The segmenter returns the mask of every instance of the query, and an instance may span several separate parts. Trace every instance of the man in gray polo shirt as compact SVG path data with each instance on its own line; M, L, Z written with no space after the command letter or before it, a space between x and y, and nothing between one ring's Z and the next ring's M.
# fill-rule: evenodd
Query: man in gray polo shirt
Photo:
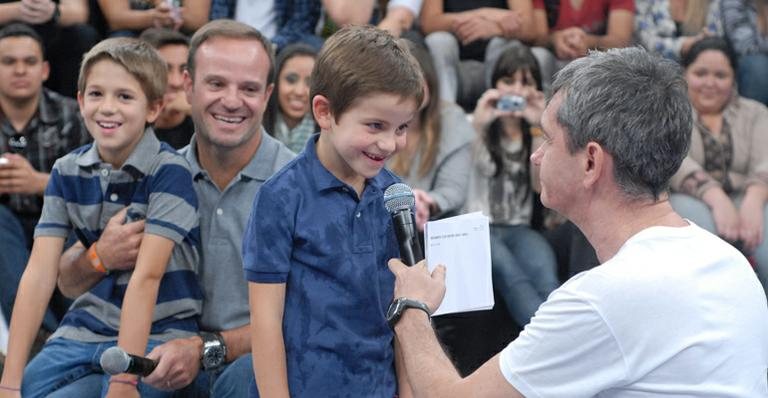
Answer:
M172 340L155 348L147 356L158 361L158 367L143 382L165 390L177 390L183 396L245 397L253 374L250 355L250 326L247 285L243 277L241 252L242 236L254 196L263 182L295 156L286 147L265 133L261 126L262 115L273 86L273 64L269 42L255 29L230 20L219 20L205 24L191 39L185 85L196 132L189 146L181 150L190 164L199 201L202 254L200 280L206 295L200 323L200 336ZM109 269L127 270L133 267L143 228L142 222L124 224L119 214L107 226L97 247L102 264ZM66 295L75 296L85 291L101 278L80 247L71 249L62 261L59 286Z

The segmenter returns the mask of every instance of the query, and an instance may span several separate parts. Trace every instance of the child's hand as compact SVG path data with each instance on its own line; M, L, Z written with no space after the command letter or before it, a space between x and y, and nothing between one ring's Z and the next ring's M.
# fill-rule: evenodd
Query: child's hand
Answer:
M0 389L0 398L21 398L21 394L20 391L13 391Z
M137 387L129 384L111 382L107 393L106 398L140 398Z

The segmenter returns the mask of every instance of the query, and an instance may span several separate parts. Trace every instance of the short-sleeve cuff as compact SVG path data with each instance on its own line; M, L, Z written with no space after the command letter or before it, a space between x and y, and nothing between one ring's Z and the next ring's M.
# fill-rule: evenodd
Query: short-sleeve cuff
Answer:
M286 283L288 274L283 273L259 272L247 269L244 269L245 278L250 282L261 283Z

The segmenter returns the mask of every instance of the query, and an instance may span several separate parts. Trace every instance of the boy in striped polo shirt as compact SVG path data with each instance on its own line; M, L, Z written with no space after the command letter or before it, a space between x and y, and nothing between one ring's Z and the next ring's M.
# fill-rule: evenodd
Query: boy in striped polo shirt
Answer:
M83 58L78 85L78 101L85 124L95 143L76 150L56 161L45 194L45 200L30 259L20 285L13 317L11 321L11 340L0 389L0 393L21 392L26 397L46 396L54 392L66 396L116 395L162 397L172 394L138 383L137 376L122 374L108 378L99 370L98 361L103 351L116 344L130 354L143 355L155 345L170 339L194 335L197 330L196 317L200 314L202 295L196 279L199 238L197 200L187 162L167 145L159 142L150 126L160 113L167 75L165 63L148 44L132 39L107 39L94 46ZM44 309L56 284L59 260L65 239L71 230L88 249L95 269L110 274L76 300L51 338L24 371L31 344L40 324ZM144 219L144 235L133 272L109 272L98 260L98 251L110 249L94 245L110 218L123 211L127 220Z

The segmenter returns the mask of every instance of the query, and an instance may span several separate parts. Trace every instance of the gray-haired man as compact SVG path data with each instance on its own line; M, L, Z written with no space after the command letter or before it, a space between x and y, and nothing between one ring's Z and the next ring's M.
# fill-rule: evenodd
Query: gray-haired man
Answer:
M560 72L553 86L554 94L541 119L546 141L530 158L541 170L542 202L573 220L595 248L602 265L576 276L552 293L517 339L465 380L460 378L438 346L425 311L410 309L392 315L411 383L417 396L532 397L640 397L669 395L691 397L765 397L768 392L766 373L768 364L768 309L762 288L745 258L728 244L678 216L668 203L667 184L686 154L691 130L691 112L685 85L677 66L636 48L598 52L573 62ZM438 307L444 292L445 268L439 267L430 274L423 263L409 269L397 260L390 260L390 267L397 277L394 297L421 301L431 309Z

